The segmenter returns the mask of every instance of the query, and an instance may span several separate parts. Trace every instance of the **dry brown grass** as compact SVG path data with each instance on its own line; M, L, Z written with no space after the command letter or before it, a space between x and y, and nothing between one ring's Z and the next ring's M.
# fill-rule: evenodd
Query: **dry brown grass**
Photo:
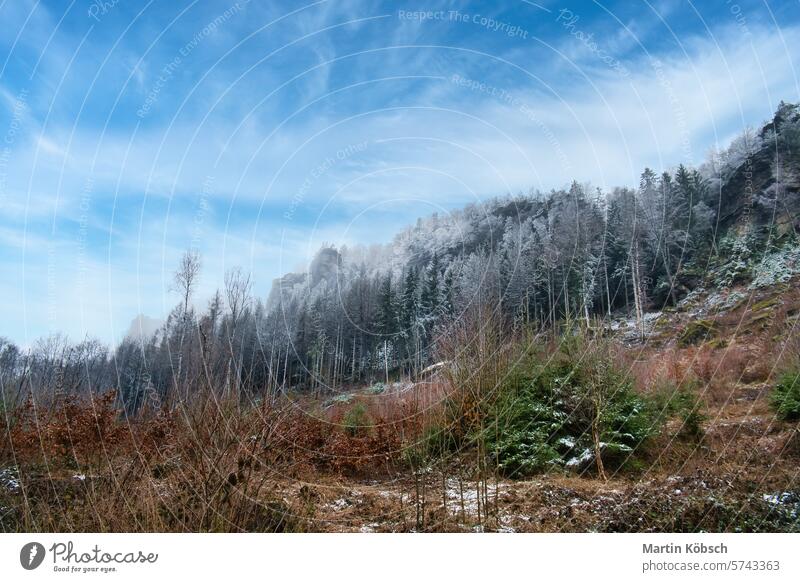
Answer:
M47 414L38 414L32 402L20 408L10 430L5 431L0 446L0 466L12 468L20 490L1 503L14 502L13 514L3 516L2 530L41 531L279 531L303 528L294 511L271 493L275 482L307 478L322 473L352 477L367 472L373 475L385 474L400 458L399 428L376 419L375 427L352 436L335 424L313 417L292 403L244 410L233 403L207 399L192 406L129 421L119 416L111 394L95 400L66 399Z
M60 397L45 407L29 401L11 413L0 437L0 464L20 485L15 491L0 483L0 531L359 531L460 531L512 527L517 531L651 530L655 531L732 530L744 523L745 529L774 528L759 501L761 493L797 489L798 429L775 420L766 397L773 371L800 351L793 319L781 320L776 315L772 327L726 343L619 350L616 357L627 364L641 392L687 389L703 400L705 418L701 440L681 437L681 419L670 419L642 457L645 464L638 472L616 474L609 482L557 473L520 483L499 479L487 464L474 463L480 452L474 449L435 462L417 457L427 431L447 425L454 435L480 424L480 410L503 379L509 363L528 355L525 341L510 349L497 328L487 327L480 333L465 323L439 344L441 358L452 362L449 372L399 390L391 388L380 394L357 392L349 402L327 406L307 396L247 407L210 397L197 399L189 405L126 419L115 406L113 393L94 399ZM362 427L351 427L347 417L355 406L363 407Z

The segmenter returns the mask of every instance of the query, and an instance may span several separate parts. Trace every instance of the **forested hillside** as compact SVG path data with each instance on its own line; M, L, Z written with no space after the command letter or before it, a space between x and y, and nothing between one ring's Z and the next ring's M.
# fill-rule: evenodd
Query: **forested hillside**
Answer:
M280 322L266 325L268 342L281 342L269 332L282 325L294 345L290 377L296 381L334 383L368 376L385 367L407 373L429 364L428 348L437 326L481 304L500 310L509 321L550 327L579 318L589 324L593 318L628 312L640 322L645 312L673 306L699 285L732 283L728 279L752 276L764 258L796 240L798 209L797 155L800 149L797 106L784 106L759 133L746 132L697 170L679 166L673 172L644 169L637 189L621 187L607 192L574 182L568 190L503 197L445 216L432 215L400 233L389 246L365 249L322 249L308 276L293 274L276 283L269 303ZM721 272L719 280L705 281L708 272ZM324 264L325 275L316 272Z

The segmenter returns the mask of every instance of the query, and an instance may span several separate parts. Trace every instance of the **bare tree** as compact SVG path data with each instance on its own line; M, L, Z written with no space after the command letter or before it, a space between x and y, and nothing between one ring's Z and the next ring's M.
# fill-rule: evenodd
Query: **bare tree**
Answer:
M184 318L188 312L189 302L198 282L201 264L199 254L195 251L186 251L181 257L178 268L174 275L173 289L180 294L182 302L182 310Z
M191 316L190 309L190 301L198 283L201 265L199 253L190 250L183 253L173 279L173 290L181 296L181 306L177 370L175 376L175 385L176 393L179 393L179 388L182 376L184 353L184 346L189 328ZM182 396L185 400L188 396L188 383L185 383L185 392Z
M234 344L238 327L244 314L248 309L251 299L252 284L251 275L238 267L226 271L224 283L226 299L230 313L228 331L229 360L226 375L226 384L225 389L227 393L238 393L239 383L239 368ZM235 378L232 385L232 373Z

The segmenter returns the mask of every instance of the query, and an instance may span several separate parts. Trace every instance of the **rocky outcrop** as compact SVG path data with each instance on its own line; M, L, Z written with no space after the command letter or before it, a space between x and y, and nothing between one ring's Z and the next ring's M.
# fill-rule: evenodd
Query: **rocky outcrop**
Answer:
M335 282L339 272L342 262L341 254L334 247L324 247L317 252L312 262L309 271L312 288L324 280L330 284Z
M280 304L281 297L287 296L292 290L298 286L304 286L307 281L307 273L289 273L279 278L273 280L272 286L267 301L267 308L271 309Z
M289 273L274 280L267 302L267 307L271 308L280 304L281 297L285 297L299 287L304 287L310 284L311 288L316 287L320 282L325 281L329 284L335 284L342 262L341 254L334 247L323 247L316 254L310 265L308 273Z
M773 120L762 129L759 136L763 141L762 146L734 171L725 182L720 193L719 208L720 225L723 229L744 227L748 222L755 226L776 225L782 231L793 229L800 230L800 174L795 170L800 154L800 106L784 104L777 111Z

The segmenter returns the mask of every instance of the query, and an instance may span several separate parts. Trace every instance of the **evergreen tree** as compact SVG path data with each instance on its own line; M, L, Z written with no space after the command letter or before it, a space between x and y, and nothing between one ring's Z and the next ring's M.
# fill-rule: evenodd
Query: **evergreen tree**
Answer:
M438 312L440 300L440 287L439 283L440 273L440 267L438 255L434 254L433 258L427 269L426 277L423 284L420 302L422 312L426 318L432 318L436 316Z
M418 271L412 266L407 269L402 292L400 316L400 326L404 334L409 334L414 326L416 325L419 314L418 275Z
M387 337L397 332L397 326L398 322L395 296L392 283L392 274L389 272L381 279L378 294L378 319L377 326L380 334Z

